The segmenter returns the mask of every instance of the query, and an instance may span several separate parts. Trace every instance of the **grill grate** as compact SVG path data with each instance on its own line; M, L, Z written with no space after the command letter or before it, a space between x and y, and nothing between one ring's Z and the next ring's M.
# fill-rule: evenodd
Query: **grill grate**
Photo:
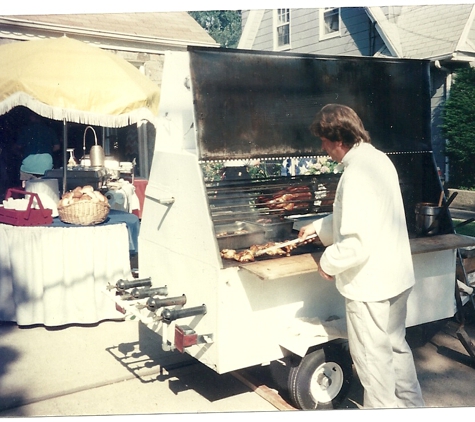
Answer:
M253 180L227 180L207 183L207 193L212 219L215 225L240 220L253 222L264 219L277 220L290 216L331 211L336 188L340 175L280 177L270 177Z

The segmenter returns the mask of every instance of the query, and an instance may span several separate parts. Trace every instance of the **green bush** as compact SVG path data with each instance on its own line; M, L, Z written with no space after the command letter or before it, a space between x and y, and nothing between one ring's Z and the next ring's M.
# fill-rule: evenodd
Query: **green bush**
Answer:
M475 237L475 222L470 223L459 228L457 228L457 224L459 224L463 222L463 220L453 219L453 223L455 228L456 233L459 234L468 236Z
M241 24L241 10L210 10L208 11L192 11L188 12L208 33L210 36L224 48L237 48L242 31Z
M445 153L449 159L449 172L450 176L449 183L450 187L461 188L470 188L475 186L475 69L470 67L459 70L456 72L451 90L450 95L445 104L442 114L442 121L441 130L447 140Z

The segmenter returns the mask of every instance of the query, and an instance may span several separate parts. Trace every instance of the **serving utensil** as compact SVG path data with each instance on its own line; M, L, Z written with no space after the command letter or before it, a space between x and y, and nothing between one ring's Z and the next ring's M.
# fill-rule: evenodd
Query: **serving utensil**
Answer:
M318 236L315 234L308 236L304 239L299 238L292 240L279 243L277 243L274 245L270 247L260 250L255 253L255 256L260 256L276 250L281 249L288 246L297 245L304 243L306 243L311 240L316 238Z

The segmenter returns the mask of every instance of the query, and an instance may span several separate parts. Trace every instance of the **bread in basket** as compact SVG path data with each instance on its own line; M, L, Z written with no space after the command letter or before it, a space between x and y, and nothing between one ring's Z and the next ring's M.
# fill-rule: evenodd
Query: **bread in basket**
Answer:
M87 185L82 187L77 187L73 190L64 193L58 204L58 212L60 220L66 223L81 225L93 225L98 224L104 221L109 213L110 207L107 198L91 186Z

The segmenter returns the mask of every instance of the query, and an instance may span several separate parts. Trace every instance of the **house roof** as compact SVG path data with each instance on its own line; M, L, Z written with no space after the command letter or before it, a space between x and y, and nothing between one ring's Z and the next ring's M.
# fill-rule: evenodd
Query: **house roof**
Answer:
M378 23L378 29L383 39L387 38L397 42L399 49L397 56L409 58L426 59L450 58L474 60L475 54L475 46L471 37L474 26L474 6L470 4L449 4L445 5L400 6L396 15L389 17L386 12L386 22ZM374 16L376 9L383 9L378 7L366 8L369 16ZM392 51L387 41L388 50Z
M130 36L160 39L185 41L192 43L216 45L215 40L186 12L179 11L175 12L146 12L140 13L74 14L26 15L0 16L2 22L21 24L28 26L46 26L72 30L92 31L96 33Z
M238 48L243 49L251 49L260 26L263 17L265 13L265 10L250 10L240 38Z

